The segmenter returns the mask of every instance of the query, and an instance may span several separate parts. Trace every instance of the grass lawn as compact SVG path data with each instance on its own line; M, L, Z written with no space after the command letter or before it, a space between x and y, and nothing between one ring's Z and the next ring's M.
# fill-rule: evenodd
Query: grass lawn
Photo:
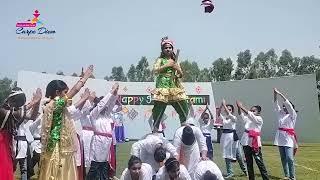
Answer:
M299 149L296 155L296 171L297 179L310 180L315 180L320 179L320 144L300 144ZM262 150L263 152L263 157L269 174L271 179L282 179L284 175L283 176L283 172L278 150L277 147L272 146L264 145ZM127 143L119 144L117 147L117 177L120 177L122 171L126 168L132 143L131 141ZM221 157L221 153L220 151L219 144L215 144L214 149L214 159L215 163L219 166L222 171L225 172L225 165L224 161ZM247 179L242 173L238 164L234 162L233 168L236 176L232 179L239 180L243 180ZM256 165L255 170L257 179L261 179L259 171ZM20 173L18 169L16 173L17 180ZM33 179L37 179L35 176Z

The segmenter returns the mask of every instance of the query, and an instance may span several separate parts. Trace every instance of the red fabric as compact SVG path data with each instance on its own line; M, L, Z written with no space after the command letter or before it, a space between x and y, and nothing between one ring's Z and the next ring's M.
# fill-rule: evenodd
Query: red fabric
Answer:
M112 143L110 147L109 159L108 160L110 166L109 177L113 177L115 175L116 169L116 154L114 146L112 141Z
M252 130L246 130L247 134L248 132L249 137L253 138L252 139L252 147L254 151L254 152L258 152L259 151L258 138L260 136L260 132L259 132Z
M85 126L84 125L83 130L94 131L93 127Z
M298 143L297 136L294 129L292 128L279 128L280 131L285 131L288 135L293 136L296 142L296 145ZM299 147L295 146L294 151L294 156L296 153L298 148Z
M10 134L5 130L0 130L0 161L1 159L0 166L0 180L14 180L13 164L12 162L11 151L10 147L12 143L12 139Z
M112 134L108 133L105 133L94 131L94 135L98 135L106 137L108 137L112 138Z
M112 141L111 143L109 157L108 161L110 166L109 177L111 177L115 176L116 170L116 155L115 148L113 144L114 143L113 140L112 133L111 135ZM114 123L111 123L111 127L113 131L114 129Z

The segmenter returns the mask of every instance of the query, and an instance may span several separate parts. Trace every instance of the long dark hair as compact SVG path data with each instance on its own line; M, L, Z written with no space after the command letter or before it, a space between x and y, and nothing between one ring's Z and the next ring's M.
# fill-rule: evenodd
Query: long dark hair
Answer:
M175 158L170 158L166 160L165 164L165 168L167 171L167 172L175 170L178 168L179 168L180 164L178 160Z
M132 155L129 160L128 163L128 169L129 169L135 164L139 164L137 163L142 164L142 162L140 158L133 155Z
M52 99L55 98L56 94L56 91L59 91L60 92L66 89L68 89L68 87L66 83L64 81L60 80L53 80L47 85L46 90L46 92L45 97L48 98Z

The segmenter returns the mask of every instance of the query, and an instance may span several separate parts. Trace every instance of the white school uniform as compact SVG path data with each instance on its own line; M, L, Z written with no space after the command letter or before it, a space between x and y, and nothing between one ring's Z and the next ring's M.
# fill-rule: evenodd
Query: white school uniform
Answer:
M84 159L85 167L90 167L90 162L91 164L90 157L90 146L92 138L92 137L94 134L92 125L89 117L88 116L90 113L90 111L93 106L89 100L87 100L84 105L81 111L82 115L80 119L82 127L82 135L84 154Z
M180 170L179 177L175 180L192 180L188 172L188 171L184 165L180 165ZM168 173L166 170L165 166L161 167L156 175L156 180L170 180Z
M73 120L73 124L77 134L76 134L74 135L74 139L76 142L76 153L75 151L76 166L81 166L81 152L79 138L78 140L77 133L80 137L81 139L81 131L82 129L81 124L79 120L81 116L81 111L78 109L73 105L70 106L66 108L70 114L71 119Z
M203 179L203 175L208 171L209 171L217 176L217 180L224 180L224 179L222 175L221 171L217 165L212 161L210 160L206 160L208 161L202 161L198 163L194 172L192 176L191 174L193 180L201 180Z
M41 152L42 145L40 140L38 139L41 138L41 126L42 118L43 114L40 114L38 118L29 126L29 129L32 135L33 135L34 141L32 141L30 148L31 146L31 152L32 154L34 150L35 152L40 154Z
M176 130L173 140L173 144L177 149L178 154L179 152L180 161L188 170L190 174L193 172L196 166L201 159L200 154L200 152L205 151L209 150L207 149L206 140L201 131L199 127L193 126L189 126L192 128L195 138L195 142L191 145L189 146L182 143L182 137L183 129L187 126L182 126Z
M155 161L154 157L154 153L156 148L156 145L161 143L165 149L169 152L171 157L177 156L178 154L176 148L167 140L158 136L157 134L149 134L143 139L138 141L133 144L131 150L131 154L140 158L142 162L149 164L152 168L153 170L153 174L156 174L160 167L159 163Z
M200 128L203 134L211 134L211 132L214 126L213 121L214 120L208 120L208 121L207 123L203 122L204 121L200 118L198 121L200 126Z
M153 171L151 166L149 164L143 163L142 162L140 173L139 180L151 180L153 175ZM120 180L132 180L129 169L127 167L123 172L120 178Z
M278 122L278 128L283 128L294 129L297 117L297 114L290 102L289 100L285 100L284 103L285 106L288 112L288 114L287 114L282 110L281 109L277 101L275 104L275 111L277 116ZM279 146L295 147L297 143L293 136L289 135L287 132L277 129L274 141L274 145Z
M261 129L263 124L263 120L261 116L257 116L252 113L254 112L248 111L248 115L243 115L245 114L241 113L240 116L244 122L246 124L244 125L246 130L253 130L257 132L261 132ZM248 146L252 147L252 137L249 137L248 133L244 132L241 139L240 144L241 142L242 146ZM257 137L258 141L258 146L261 147L261 137L259 136Z
M90 113L89 118L93 127L94 131L98 133L104 133L112 135L113 134L113 130L112 125L113 122L110 116L110 114L115 104L117 97L110 93L108 93L97 105ZM110 153L110 148L112 144L113 138L111 137L107 137L102 135L94 134L91 141L90 152L90 161L101 162L108 162L109 157Z
M16 151L16 159L20 159L25 158L27 157L27 153L28 147L29 149L28 143L30 143L34 140L32 135L29 129L30 123L31 125L33 121L31 120L24 120L20 125L17 131L17 136L26 136L27 141L17 140L16 139L13 143L13 148L15 153Z
M234 134L232 133L222 133L220 143L220 145L222 153L222 157L234 160L236 160L236 148L238 148L239 144L240 143L235 142L234 139ZM236 116L235 116L231 114L231 113L226 116L220 114L220 118L222 119L223 123L223 129L228 129L235 130L236 128L236 123L237 119Z

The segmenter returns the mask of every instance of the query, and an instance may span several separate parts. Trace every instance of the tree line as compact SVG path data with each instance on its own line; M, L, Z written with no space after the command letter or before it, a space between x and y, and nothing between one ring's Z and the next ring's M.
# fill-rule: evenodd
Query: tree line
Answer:
M317 83L319 103L320 106L320 59L313 56L294 57L289 50L282 50L280 57L276 54L274 49L271 49L266 52L261 52L254 58L250 50L241 51L237 55L236 61L234 61L230 58L219 58L213 61L210 65L203 68L199 68L197 61L185 60L179 62L184 73L183 82L200 82L223 81L248 79L265 78L287 76L296 75L311 74L315 73L317 78ZM154 75L152 72L152 68L154 61L153 59L151 64L149 64L148 59L143 55L136 65L132 64L126 73L121 65L111 68L111 75L107 75L103 78L106 80L124 81L133 82L149 82L154 81ZM13 81L7 78L0 79L0 102L4 99L10 91L13 85L14 87ZM71 76L82 76L83 72L83 68L81 73L72 73ZM66 75L60 70L55 74L60 75ZM91 78L95 78L93 75Z

